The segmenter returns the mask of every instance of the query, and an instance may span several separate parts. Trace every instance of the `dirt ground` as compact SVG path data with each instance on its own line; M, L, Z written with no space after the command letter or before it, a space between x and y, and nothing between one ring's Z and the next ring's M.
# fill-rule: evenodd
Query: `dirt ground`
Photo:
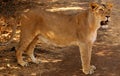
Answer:
M40 64L36 64L30 63L29 66L25 67L22 67L18 65L16 59L14 50L8 50L0 51L0 76L85 76L87 76L82 73L81 67L81 63L79 51L78 47L74 46L66 47L62 48L56 47L51 49L47 48L41 48L38 44L38 48L34 49L36 50L35 53L36 57L40 60ZM94 74L90 75L86 75L88 76L120 76L120 28L119 24L120 18L120 9L119 11L120 5L120 1L118 0L110 0L108 1L112 1L114 4L111 21L109 25L109 28L105 30L101 29L98 32L98 37L93 47L92 59L91 63L95 65L97 68ZM60 2L62 3L58 3L58 5L53 5L57 7L60 5L60 7L63 6L69 6L67 5L74 6L69 2ZM78 5L82 7L86 6L87 3L85 2L77 4L76 5L74 1L75 6L79 6ZM29 57L28 59L24 59L29 61ZM68 11L67 14L69 13ZM38 0L34 0L36 1ZM73 14L73 11L72 12Z

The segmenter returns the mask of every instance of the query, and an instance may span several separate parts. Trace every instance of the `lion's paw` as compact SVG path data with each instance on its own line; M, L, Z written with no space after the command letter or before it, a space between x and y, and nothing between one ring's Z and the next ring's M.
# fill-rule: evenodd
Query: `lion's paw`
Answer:
M38 59L34 58L36 59L32 60L33 63L39 64L40 63Z
M90 68L89 73L89 74L93 74L96 68L93 64Z
M93 65L89 67L91 68L90 69L86 71L87 70L83 70L84 73L87 74L93 74L95 69L97 68Z
M20 62L18 63L22 66L28 66L28 62Z

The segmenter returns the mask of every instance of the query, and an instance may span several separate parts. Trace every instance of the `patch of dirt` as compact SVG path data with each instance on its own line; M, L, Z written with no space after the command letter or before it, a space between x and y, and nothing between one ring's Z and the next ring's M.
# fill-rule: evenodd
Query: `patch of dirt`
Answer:
M81 68L82 68L81 65L80 55L78 47L74 46L61 48L57 48L57 47L52 49L47 47L47 50L45 46L41 48L40 49L38 45L38 48L35 49L35 53L36 57L42 62L40 64L36 64L30 63L29 66L25 67L18 66L15 55L15 51L10 49L4 50L5 51L0 51L0 76L87 76L85 75L83 74ZM99 30L98 33L98 37L93 47L92 59L91 63L95 65L97 68L94 74L88 76L120 76L120 29L119 23L120 19L120 9L119 11L120 5L120 1L118 0L108 0L114 3L114 5L112 14L111 23L109 24L109 28L105 30ZM45 6L42 7L44 8L58 7L71 6L79 6L83 8L84 8L87 6L87 2L72 2L68 0L67 2L63 1L61 4L59 1L55 3L50 3L48 2L49 5ZM67 14L75 13L70 11L68 12L61 12ZM36 0L34 1L39 2L39 0ZM24 60L30 60L28 59L30 58L26 59ZM78 12L80 11L78 10L77 10Z

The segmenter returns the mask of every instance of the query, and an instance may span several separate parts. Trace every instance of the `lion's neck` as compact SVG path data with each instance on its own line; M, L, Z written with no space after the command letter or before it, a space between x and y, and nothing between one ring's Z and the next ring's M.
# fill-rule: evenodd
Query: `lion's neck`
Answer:
M94 13L93 14L91 10L89 10L87 11L88 15L88 21L90 25L98 28L100 27L100 21L101 21L99 17L97 17Z

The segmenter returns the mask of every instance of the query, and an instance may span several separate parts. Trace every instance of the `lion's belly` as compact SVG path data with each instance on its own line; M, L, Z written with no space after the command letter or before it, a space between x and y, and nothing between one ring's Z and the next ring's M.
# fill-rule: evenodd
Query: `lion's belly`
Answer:
M48 22L43 25L44 26L38 25L40 26L38 30L40 30L40 34L45 38L46 38L44 41L48 40L47 41L49 40L52 44L53 43L60 45L67 45L72 43L76 41L77 39L76 34L76 30L74 24L71 23L67 21L63 21L59 20L61 22L58 22L50 20L45 20Z
M41 33L39 37L39 39L46 43L60 46L73 45L75 45L77 41L77 39L75 35L68 33L63 33L50 31L46 31L48 32Z

